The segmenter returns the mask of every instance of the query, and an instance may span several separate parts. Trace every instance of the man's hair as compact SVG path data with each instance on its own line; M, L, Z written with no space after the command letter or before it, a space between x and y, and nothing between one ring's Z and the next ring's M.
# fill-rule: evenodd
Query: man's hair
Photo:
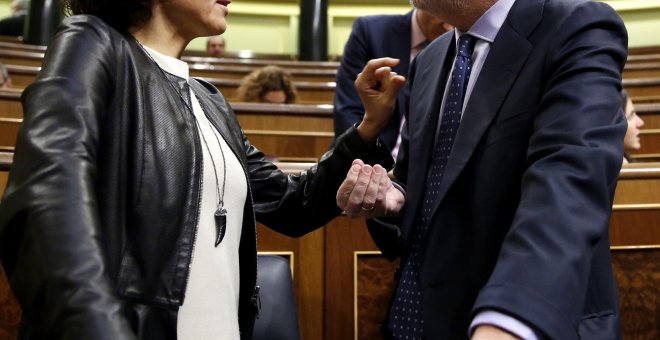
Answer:
M151 18L151 8L154 2L162 0L118 0L114 1L110 0L60 0L65 13L70 15L87 14L97 16L111 26L120 31L127 31L129 27L139 26L143 24Z

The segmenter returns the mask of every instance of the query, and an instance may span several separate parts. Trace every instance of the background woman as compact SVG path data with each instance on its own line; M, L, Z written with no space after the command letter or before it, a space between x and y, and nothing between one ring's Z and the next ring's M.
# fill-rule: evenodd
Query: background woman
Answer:
M290 236L300 236L324 224L340 212L335 203L336 192L355 157L371 162L388 162L390 155L374 142L393 105L391 92L398 90L404 81L381 66L396 64L394 60L380 60L364 70L365 87L372 88L380 79L382 92L372 91L365 122L341 137L336 147L315 167L298 176L285 176L247 141L229 104L211 84L188 78L188 66L177 58L193 38L224 33L229 0L68 0L65 5L74 15L64 20L47 51L40 75L23 93L24 120L16 145L14 163L0 208L0 255L14 292L22 307L21 339L250 339L258 300L256 281L256 220ZM387 178L384 168L374 166L373 172Z
M288 104L297 102L297 91L289 73L280 67L274 66L266 66L252 72L243 78L237 92L237 100L243 102L258 102Z
M628 123L627 131L624 140L624 164L630 161L629 153L640 149L641 147L639 135L644 124L644 120L636 114L635 108L626 90L622 90L621 94L622 98L622 108Z

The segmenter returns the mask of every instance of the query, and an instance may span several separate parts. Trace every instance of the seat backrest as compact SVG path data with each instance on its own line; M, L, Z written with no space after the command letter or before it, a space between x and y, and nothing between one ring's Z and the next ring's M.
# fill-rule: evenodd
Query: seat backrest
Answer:
M253 335L253 340L299 340L300 338L297 310L292 278L289 263L286 259L280 256L270 255L258 255L258 262L257 283L260 287L260 294L261 306L259 317L255 323Z

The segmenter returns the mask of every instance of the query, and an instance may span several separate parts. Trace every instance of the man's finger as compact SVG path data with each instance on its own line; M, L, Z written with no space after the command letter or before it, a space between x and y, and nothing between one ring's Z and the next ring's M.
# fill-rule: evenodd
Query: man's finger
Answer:
M378 199L378 195L380 184L380 177L384 173L383 168L379 166L372 169L372 174L369 181L364 197L361 204L361 209L364 215L368 215L372 214L375 207Z
M362 165L358 164L354 162L353 166L349 170L345 179L338 190L336 198L338 207L343 210L347 209L349 199L354 188L356 184Z
M399 59L389 58L380 58L376 59L371 59L365 66L361 74L359 79L361 79L365 81L371 85L375 85L378 81L375 74L378 69L385 67L394 67L399 63Z
M361 211L364 198L366 192L371 178L372 172L372 167L369 165L364 165L361 169L358 176L357 180L348 200L347 206L345 210L349 216L354 217L359 216Z

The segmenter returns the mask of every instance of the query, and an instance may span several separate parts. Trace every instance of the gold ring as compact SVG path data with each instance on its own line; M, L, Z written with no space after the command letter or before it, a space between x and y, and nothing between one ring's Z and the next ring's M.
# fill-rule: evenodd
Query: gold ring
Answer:
M366 212L370 212L374 210L374 206L373 204L370 208L366 208L363 206L361 206L361 210Z

